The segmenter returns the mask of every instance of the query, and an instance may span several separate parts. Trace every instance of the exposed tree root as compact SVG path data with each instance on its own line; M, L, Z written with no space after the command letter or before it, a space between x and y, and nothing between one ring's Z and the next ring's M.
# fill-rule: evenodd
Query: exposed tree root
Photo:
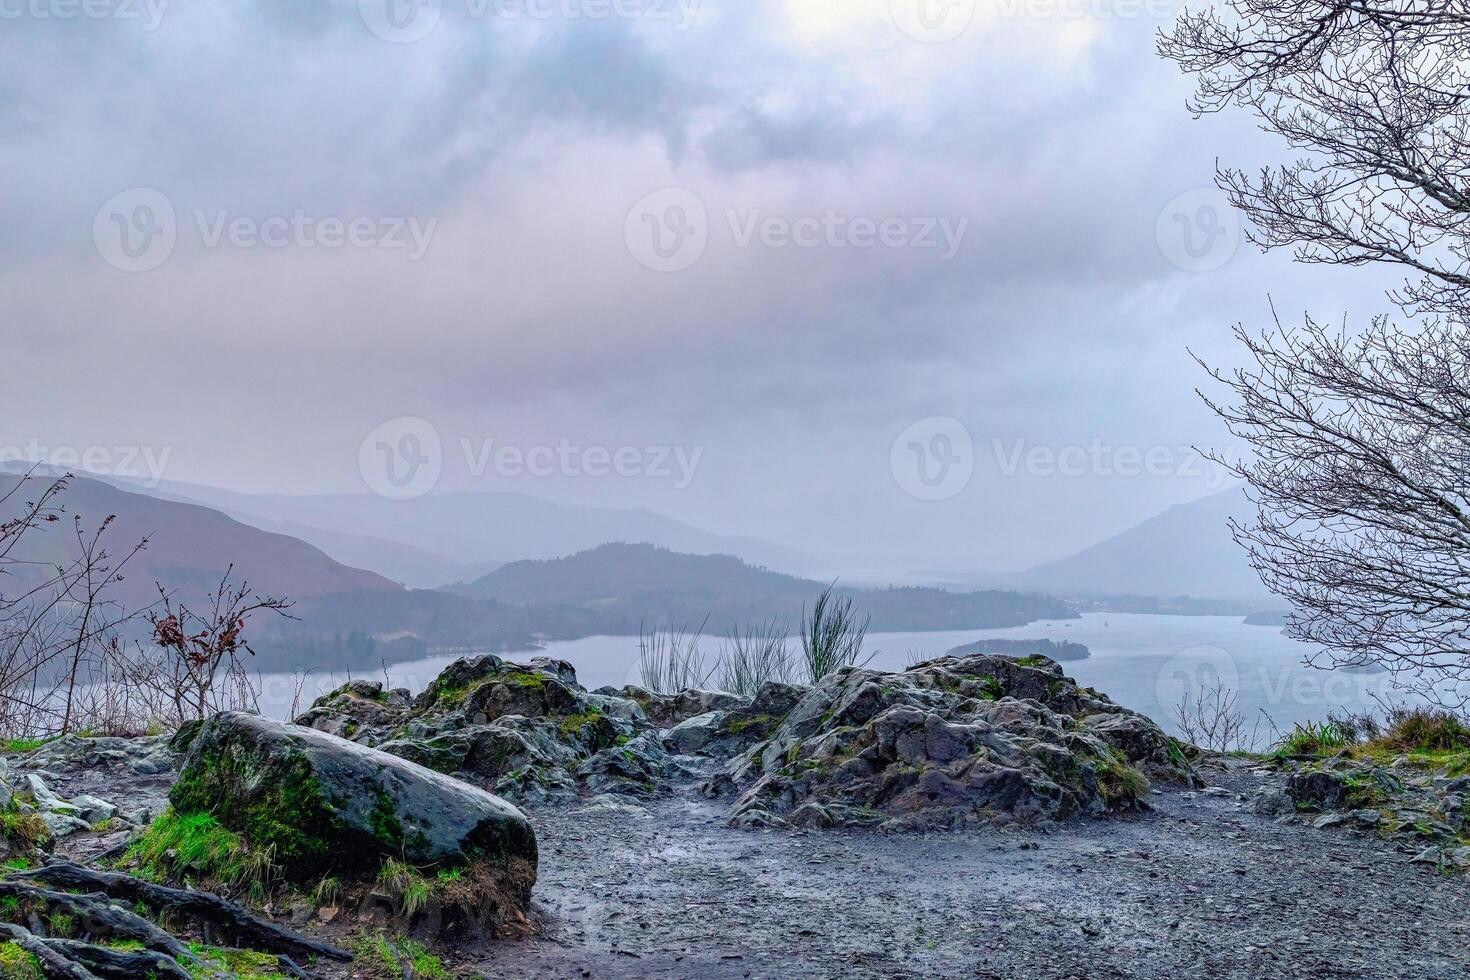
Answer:
M36 957L47 977L57 980L103 980L81 964L70 959L24 928L8 923L0 923L0 936L4 941L13 943Z
M280 973L303 980L314 977L290 958L290 953L351 961L349 952L274 925L249 913L244 908L213 894L166 887L117 873L96 871L61 862L43 868L13 873L0 882L0 897L13 897L31 911L30 928L0 922L0 940L11 941L37 958L46 976L55 980L133 980L140 977L156 977L160 980L190 980L196 974L183 964L197 965L201 957L181 940L120 903L140 903L161 914L175 914L192 918L205 928L234 936L243 946L276 955ZM79 939L44 936L37 908L70 916ZM128 950L92 944L91 939L131 940L144 948ZM52 889L91 889L81 894Z
M44 882L60 888L93 890L130 903L141 903L157 911L189 916L233 938L237 945L289 956L318 956L345 962L353 958L346 950L279 926L253 915L241 906L208 892L180 889L154 884L128 875L85 868L65 862L58 862L43 867L10 875L6 882Z
M46 889L26 882L7 879L0 881L0 896L13 896L23 904L39 904L72 916L78 929L88 935L137 941L149 949L166 953L175 958L190 955L191 951L185 944L150 921L112 902L104 893L74 894Z
M136 980L143 977L156 977L160 980L192 980L192 975L173 958L165 954L149 950L121 950L68 939L46 939L44 944L76 965L80 964L103 980Z

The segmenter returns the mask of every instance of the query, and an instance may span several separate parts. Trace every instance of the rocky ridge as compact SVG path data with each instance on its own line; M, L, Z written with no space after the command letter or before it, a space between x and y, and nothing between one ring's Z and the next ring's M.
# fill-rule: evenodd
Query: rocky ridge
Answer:
M897 673L845 668L810 688L768 682L751 698L701 691L661 694L635 687L585 691L568 663L543 658L517 665L489 655L455 662L417 698L365 681L353 682L319 700L297 721L445 772L521 803L544 803L607 794L637 798L667 792L671 782L702 777L706 795L735 797L731 818L735 826L866 825L916 829L976 822L1047 823L1144 809L1151 779L1187 781L1195 777L1182 747L1149 720L1068 679L1056 662L1043 657L980 655L938 658Z
M1424 758L1405 753L1388 760L1358 758L1345 751L1328 758L1284 758L1267 765L1280 776L1260 788L1252 801L1255 811L1282 821L1306 824L1317 830L1377 837L1390 842L1416 862L1447 871L1470 872L1470 828L1467 824L1466 799L1470 794L1470 774L1433 764Z

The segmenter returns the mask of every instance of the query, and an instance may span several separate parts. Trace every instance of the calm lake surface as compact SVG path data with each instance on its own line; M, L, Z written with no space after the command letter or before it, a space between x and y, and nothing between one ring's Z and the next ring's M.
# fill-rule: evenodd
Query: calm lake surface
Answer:
M1295 723L1319 720L1335 709L1368 710L1376 706L1371 695L1390 691L1388 675L1318 670L1305 665L1304 658L1312 648L1285 638L1277 627L1246 626L1239 617L1169 616L1128 614L1088 614L1077 620L1045 621L1011 629L870 634L864 651L876 654L872 666L897 670L916 660L939 655L956 646L984 638L1070 640L1089 647L1091 658L1062 664L1068 675L1109 695L1116 702L1144 713L1176 733L1175 707L1189 692L1217 682L1238 692L1237 708L1264 741ZM587 689L639 682L637 637L600 637L549 643L542 652L510 655L509 659L549 656L572 662ZM389 666L390 685L420 691L454 658L440 657ZM264 676L261 709L276 718L289 714L295 691L289 675ZM311 675L299 701L303 709L319 694L332 690L350 678L346 673ZM720 637L705 637L700 648L713 659L720 649ZM361 671L354 676L382 680L382 672Z

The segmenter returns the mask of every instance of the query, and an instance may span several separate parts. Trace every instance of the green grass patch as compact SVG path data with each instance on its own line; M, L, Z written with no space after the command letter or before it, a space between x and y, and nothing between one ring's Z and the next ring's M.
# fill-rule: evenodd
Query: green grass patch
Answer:
M1458 716L1450 712L1423 708L1397 712L1391 719L1387 729L1367 743L1369 747L1408 753L1452 753L1470 751L1470 726Z
M985 676L980 683L981 697L986 700L996 701L1006 696L1007 692L1005 687L998 677L992 676Z
M359 961L354 965L365 971L367 975L382 980L400 980L407 975L420 980L451 980L451 976L438 957L432 954L422 945L411 940L398 938L390 939L381 932L359 938L352 946Z
M25 754L30 753L55 740L58 736L51 736L42 738L18 739L5 740L0 751L6 754Z
M1309 723L1295 725L1292 731L1286 734L1273 749L1271 755L1278 758L1293 756L1316 756L1332 754L1350 746L1351 740L1342 727L1331 722L1317 724Z
M391 858L383 864L379 873L379 881L396 899L403 914L412 917L425 908L433 894L433 886L418 869L407 863Z
M1105 803L1111 808L1118 804L1126 804L1144 799L1150 791L1149 780L1114 749L1108 749L1106 754L1093 761L1099 792Z
M261 897L276 873L271 847L252 847L243 836L225 828L209 814L181 814L170 808L150 825L139 840L132 844L126 852L124 860L133 862L141 872L160 880L167 880L180 875L222 885L249 888L254 897Z
M8 980L45 980L45 974L37 957L14 942L2 942L0 946L0 976Z
M602 712L594 706L588 712L579 714L570 715L564 718L560 724L560 731L565 735L576 735L589 726L594 724L602 718Z
M247 950L220 948L195 942L188 944L196 962L185 964L191 974L199 978L231 977L237 980L286 980L276 956Z
M756 715L731 718L726 725L729 735L740 735L753 728L758 727L765 730L773 729L781 720L775 716L769 715Z
M24 850L30 850L44 845L51 840L51 830L38 813L21 813L15 810L13 802L11 808L0 812L0 834L8 842Z

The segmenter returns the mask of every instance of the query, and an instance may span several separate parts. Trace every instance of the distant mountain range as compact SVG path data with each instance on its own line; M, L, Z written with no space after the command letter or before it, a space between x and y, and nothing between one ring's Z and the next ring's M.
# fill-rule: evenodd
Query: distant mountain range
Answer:
M435 494L408 501L393 501L367 493L320 495L246 494L214 487L166 481L142 492L212 506L247 524L300 537L343 563L369 569L412 588L434 588L472 580L508 561L560 557L613 541L644 542L694 554L730 553L753 563L799 570L815 563L801 551L758 538L718 535L644 509L624 510L564 505L525 494L506 492L458 492Z
M90 534L108 516L116 518L104 537L107 552L117 561L146 537L148 546L129 563L114 596L130 606L146 605L158 597L154 582L160 581L185 601L196 604L218 586L227 569L233 564L235 581L246 581L262 593L305 599L346 592L384 593L401 591L397 584L372 572L345 566L300 539L254 529L210 508L129 492L93 479L75 477L66 492L54 500ZM80 552L73 522L67 519L24 535L21 550L9 557L40 564L10 567L11 576L47 574L44 567L75 558ZM17 489L5 516L12 517L22 501L36 499L50 477L35 477L17 490L22 478L0 472L0 495Z
M104 519L114 518L103 539L113 567L145 537L148 545L125 566L123 580L110 588L107 599L128 610L146 609L158 600L160 586L178 602L199 612L229 571L233 585L248 584L252 592L292 600L291 619L263 615L250 622L246 637L260 654L261 668L364 666L421 656L432 646L486 649L527 649L542 631L585 635L600 625L596 617L559 614L551 624L535 610L512 608L442 592L407 590L379 574L340 563L310 544L289 535L263 531L206 506L129 491L92 478L76 477L54 503L65 508L66 518L28 532L10 555L0 593L16 594L27 585L46 581L49 567L76 558L80 549L72 516L89 535ZM9 500L0 521L16 516L23 501L34 500L55 473L35 476ZM0 471L0 495L16 487L22 478Z
M1239 486L1189 503L1176 505L1134 527L1064 559L1046 563L1003 580L1016 587L1078 596L1187 596L1202 599L1231 599L1276 607L1281 602L1272 598L1249 565L1245 553L1233 540L1228 526L1231 518L1247 523L1255 518L1255 507Z
M517 561L452 590L409 590L377 573L347 565L298 537L257 527L212 508L178 499L170 489L153 496L87 477L74 477L59 502L88 529L111 517L107 551L117 559L146 537L149 546L135 557L111 599L135 610L155 602L159 585L196 612L233 565L233 583L247 582L254 592L292 599L292 620L262 615L247 630L262 669L362 667L417 658L436 650L526 650L541 640L636 633L644 622L698 625L707 615L716 630L775 617L794 627L825 584L759 568L730 555L694 555L645 544L606 544L562 559ZM998 591L958 592L918 588L847 590L879 631L939 630L1020 625L1038 619L1076 615L1070 605L1051 598ZM12 557L32 564L9 565L0 592L14 594L26 576L44 576L46 567L77 555L78 544L69 520L39 528ZM50 476L38 476L11 501L0 520L13 516L23 499L34 499ZM341 533L336 550L375 547L370 538ZM21 478L0 471L0 494L17 485Z
M827 584L770 571L728 555L689 555L646 544L612 543L559 559L514 562L455 590L458 594L510 604L534 602L599 613L628 632L643 622L697 626L708 617L710 628L717 631L774 617L796 628L803 614ZM996 628L1020 625L1040 619L1068 618L1077 615L1073 606L1049 597L994 590L966 592L912 588L838 589L871 617L874 631L903 631Z

